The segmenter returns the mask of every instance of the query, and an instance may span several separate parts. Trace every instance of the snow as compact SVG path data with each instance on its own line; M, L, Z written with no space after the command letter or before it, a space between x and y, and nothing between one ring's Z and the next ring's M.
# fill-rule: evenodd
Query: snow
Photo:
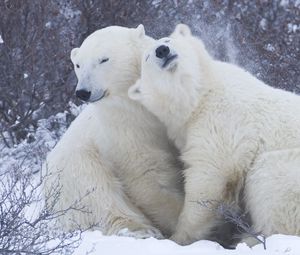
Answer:
M300 31L300 24L299 26L296 24L289 23L287 26L288 26L288 32L291 33L296 33L299 28Z
M64 3L59 10L62 15L68 20L74 18L75 16L79 16L81 13L81 11L72 9L71 4L69 3Z
M250 248L244 243L239 244L235 250L229 250L225 249L218 244L214 242L203 240L204 241L199 241L187 246L180 246L169 240L158 240L153 238L145 239L136 239L128 237L108 236L102 235L100 231L96 231L92 232L88 232L84 233L81 245L75 250L74 255L81 255L87 252L91 255L106 254L113 255L115 254L130 255L197 255L201 254L206 255L275 255L283 254L288 255L300 255L300 237L280 235L276 235L272 236L267 239L267 250L263 249L262 245L257 245L252 248Z
M275 50L275 49L273 45L269 43L269 45L268 43L265 47L267 51L274 52Z
M259 24L259 26L262 28L260 29L266 30L267 28L268 21L264 18L263 19L262 18Z
M162 0L153 0L152 3L152 4L155 8L159 7L159 6L162 2Z
M49 29L50 27L51 29L52 24L51 20L50 22L49 20L47 23L46 21L45 27Z
M4 42L1 35L0 36L0 44L3 44Z
M281 0L280 5L280 6L285 7L287 7L289 4L289 0Z

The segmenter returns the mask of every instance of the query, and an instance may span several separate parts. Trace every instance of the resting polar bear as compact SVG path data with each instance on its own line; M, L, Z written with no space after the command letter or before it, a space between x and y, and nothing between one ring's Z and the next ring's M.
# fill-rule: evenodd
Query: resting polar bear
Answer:
M236 201L243 186L244 189L244 203L251 216L254 230L267 236L276 233L300 235L300 97L292 93L269 87L239 67L214 60L208 54L200 40L193 37L186 26L179 24L172 37L159 40L143 57L141 79L129 89L129 97L139 101L158 117L167 127L168 134L182 153L182 159L186 167L184 174L185 178L185 203L172 239L181 244L188 244L196 240L206 238L214 225L216 217L214 211L195 203L204 201L227 202Z
M73 229L78 224L83 228L100 222L100 226L105 234L124 234L123 229L129 229L128 235L138 237L161 236L160 231L165 235L169 235L174 231L183 202L183 192L181 188L179 166L176 160L174 147L169 143L165 128L158 120L141 105L129 99L127 93L129 86L135 83L140 74L140 61L143 50L154 40L146 35L144 29L141 24L137 29L131 29L115 26L109 27L96 31L86 39L80 47L72 50L71 57L78 80L76 95L82 99L91 102L74 121L54 149L48 155L44 169L51 173L51 178L46 179L45 188L47 194L56 184L58 174L62 189L61 194L54 209L59 210L66 208L80 197L84 197L80 205L91 213L82 213L78 211L69 212L62 220L65 230ZM85 197L87 190L93 190L89 195Z

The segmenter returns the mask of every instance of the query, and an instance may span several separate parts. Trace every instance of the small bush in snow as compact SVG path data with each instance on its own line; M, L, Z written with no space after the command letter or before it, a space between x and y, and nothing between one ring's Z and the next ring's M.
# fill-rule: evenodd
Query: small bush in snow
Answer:
M243 235L243 237L249 237L253 238L258 241L258 242L263 244L264 249L266 249L266 238L259 233L254 232L251 226L248 222L247 218L246 213L242 213L237 207L231 204L221 203L217 201L198 201L197 203L200 205L205 207L210 210L213 210L227 222L232 224L235 225L239 233Z
M78 245L83 231L79 227L77 231L65 233L60 230L58 222L60 216L66 213L70 210L76 210L76 204L73 204L63 210L59 211L53 210L58 197L60 196L60 192L61 186L53 187L52 191L44 197L42 190L43 179L47 177L39 174L34 175L30 172L18 167L10 169L0 174L0 254L39 254L43 255L50 254L71 254ZM44 202L44 201L53 200L47 210L44 206Z

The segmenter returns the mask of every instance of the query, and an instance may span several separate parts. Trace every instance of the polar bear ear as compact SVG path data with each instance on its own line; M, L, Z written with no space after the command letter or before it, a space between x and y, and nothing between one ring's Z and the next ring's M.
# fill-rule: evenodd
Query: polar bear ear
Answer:
M140 85L141 81L139 79L134 85L129 88L128 93L129 98L133 100L139 101L141 100L141 96Z
M73 62L74 62L74 58L75 58L78 52L79 48L73 48L71 51L70 57L72 61Z
M139 38L141 38L145 36L145 30L143 25L141 24L139 25L137 25L139 26L135 29L137 34Z
M174 34L180 35L183 36L191 36L191 34L192 34L190 29L188 25L182 24L178 24L175 29L173 33Z

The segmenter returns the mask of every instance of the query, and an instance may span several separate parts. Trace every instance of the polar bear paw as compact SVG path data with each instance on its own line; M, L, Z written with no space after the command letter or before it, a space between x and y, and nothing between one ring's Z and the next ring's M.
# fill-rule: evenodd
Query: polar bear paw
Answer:
M133 230L129 230L128 228L124 228L120 230L117 234L119 236L132 237L138 239L144 239L148 238L153 237L157 239L163 239L163 236L159 230L153 227L151 228L145 228Z
M188 245L192 243L197 240L194 240L188 237L188 235L183 233L175 233L170 237L170 241L171 240L175 242L180 245Z

